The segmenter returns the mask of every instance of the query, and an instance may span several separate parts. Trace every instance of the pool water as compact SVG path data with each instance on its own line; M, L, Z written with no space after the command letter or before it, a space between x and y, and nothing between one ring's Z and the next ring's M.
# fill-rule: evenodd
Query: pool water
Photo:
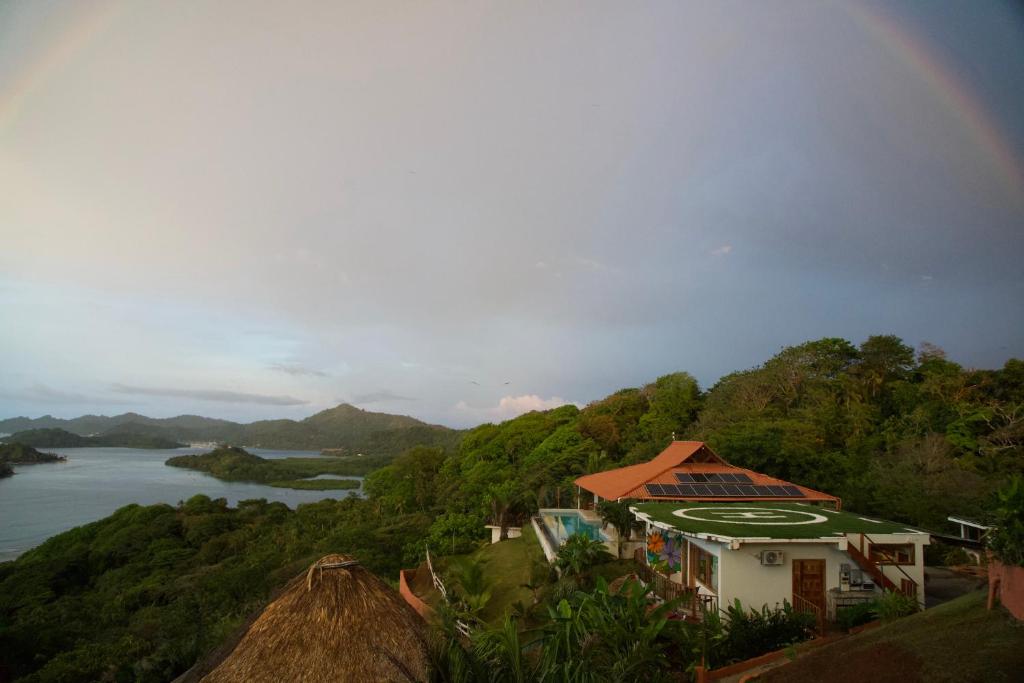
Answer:
M609 540L608 536L602 531L601 524L590 522L582 518L578 513L561 510L541 511L542 521L560 546L573 534L581 533L593 540L605 542Z

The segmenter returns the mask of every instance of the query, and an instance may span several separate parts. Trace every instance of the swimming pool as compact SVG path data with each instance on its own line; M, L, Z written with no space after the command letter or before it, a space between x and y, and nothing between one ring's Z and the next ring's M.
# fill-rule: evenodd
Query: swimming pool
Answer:
M543 522L559 546L572 535L579 533L583 534L592 540L606 542L611 539L603 531L599 522L590 522L581 517L579 513L572 511L550 509L552 510L541 510L540 515Z

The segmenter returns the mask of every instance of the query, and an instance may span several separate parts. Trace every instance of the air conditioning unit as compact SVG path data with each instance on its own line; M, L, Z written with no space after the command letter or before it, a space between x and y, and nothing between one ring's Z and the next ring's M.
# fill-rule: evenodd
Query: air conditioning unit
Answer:
M760 556L761 564L765 566L780 566L784 564L784 555L783 551L768 550L760 552Z

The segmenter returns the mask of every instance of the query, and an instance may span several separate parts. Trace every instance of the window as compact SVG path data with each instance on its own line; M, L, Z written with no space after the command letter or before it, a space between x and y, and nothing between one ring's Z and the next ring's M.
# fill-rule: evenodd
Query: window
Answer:
M718 589L718 557L704 550L698 546L693 546L694 550L695 564L695 573L697 580L701 582L707 588L717 593Z
M911 565L915 563L914 544L871 544L869 548L869 559L879 565Z

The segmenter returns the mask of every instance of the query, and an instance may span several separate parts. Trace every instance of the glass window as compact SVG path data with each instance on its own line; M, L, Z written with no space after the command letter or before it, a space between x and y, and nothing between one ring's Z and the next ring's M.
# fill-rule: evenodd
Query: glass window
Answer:
M717 593L718 589L718 556L708 552L697 546L694 546L696 561L696 577L704 586Z
M869 558L878 565L913 565L915 560L914 544L871 544L869 550Z

